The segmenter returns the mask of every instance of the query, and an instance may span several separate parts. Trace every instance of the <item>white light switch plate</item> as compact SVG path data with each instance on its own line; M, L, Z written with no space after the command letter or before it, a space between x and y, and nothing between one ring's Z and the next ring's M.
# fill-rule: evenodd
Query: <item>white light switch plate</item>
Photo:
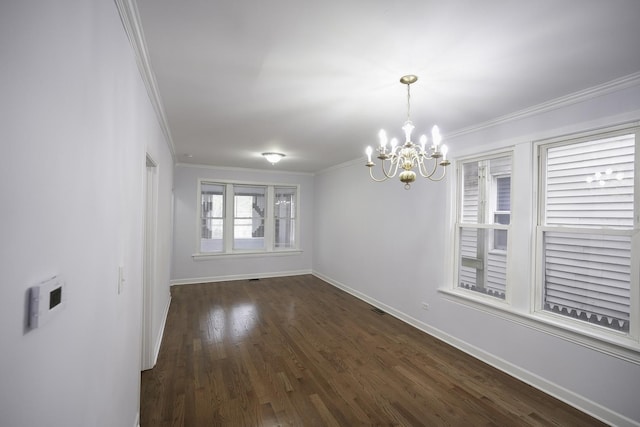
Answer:
M123 292L124 288L124 284L125 280L124 275L124 268L123 266L119 266L118 271L118 294L120 294Z

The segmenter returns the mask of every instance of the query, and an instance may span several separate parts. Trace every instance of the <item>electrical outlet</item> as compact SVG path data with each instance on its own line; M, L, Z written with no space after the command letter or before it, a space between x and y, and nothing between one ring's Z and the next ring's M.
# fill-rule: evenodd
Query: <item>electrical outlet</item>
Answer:
M423 309L428 311L429 309L429 304L425 302L424 303L423 301L422 306Z

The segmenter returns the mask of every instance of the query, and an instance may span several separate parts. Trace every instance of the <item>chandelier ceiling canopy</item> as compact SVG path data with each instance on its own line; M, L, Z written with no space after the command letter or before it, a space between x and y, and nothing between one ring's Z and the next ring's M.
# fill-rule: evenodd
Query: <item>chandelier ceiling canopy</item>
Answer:
M446 168L451 162L445 158L448 150L446 145L441 145L441 136L437 126L432 127L432 144L427 148L428 137L424 134L419 138L420 146L411 141L411 134L415 127L411 121L410 112L410 85L417 81L418 77L414 75L406 75L400 78L400 83L407 85L407 119L402 128L405 135L405 143L399 147L397 138L391 138L390 143L390 148L387 148L388 141L386 131L380 130L379 135L380 143L377 149L377 157L381 162L382 178L374 178L373 168L376 164L372 162L372 156L373 150L371 146L366 147L367 161L366 165L369 169L370 175L374 181L379 182L398 176L401 182L405 183L405 189L409 189L411 184L416 180L417 175L414 169L423 177L433 181L439 181L443 179L446 173Z

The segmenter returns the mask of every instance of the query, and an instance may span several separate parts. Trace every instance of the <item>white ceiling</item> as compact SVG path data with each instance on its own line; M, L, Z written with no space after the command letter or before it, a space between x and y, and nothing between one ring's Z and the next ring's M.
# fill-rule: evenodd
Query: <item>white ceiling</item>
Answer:
M416 132L423 133L437 123L445 135L535 105L640 71L640 1L636 0L466 0L462 1L426 0L260 0L136 0L147 46L179 162L234 167L312 172L361 157L367 145L375 145L378 129L385 128L389 134L399 136L406 113L406 87L398 82L404 74L418 74L419 81L411 86L411 110ZM288 156L274 167L259 156L266 151L281 151ZM450 150L455 157L455 145Z

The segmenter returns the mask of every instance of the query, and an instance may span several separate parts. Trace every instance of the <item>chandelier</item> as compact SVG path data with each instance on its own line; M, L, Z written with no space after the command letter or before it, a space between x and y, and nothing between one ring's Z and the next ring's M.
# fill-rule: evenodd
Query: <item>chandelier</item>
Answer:
M383 176L379 179L374 177L373 168L376 164L372 162L372 148L368 145L366 152L368 160L366 164L372 179L377 182L381 182L398 175L401 182L405 183L405 189L409 189L411 184L416 180L417 175L414 169L423 177L433 181L439 181L443 179L446 173L446 166L450 165L450 161L446 159L447 151L446 145L441 145L441 136L437 126L433 126L432 133L432 145L427 148L427 138L425 134L420 137L420 145L414 144L411 140L411 134L415 127L410 118L410 85L419 79L414 75L407 75L400 78L401 83L407 85L407 119L402 128L405 134L406 142L399 147L397 138L392 138L390 142L390 148L387 148L387 136L384 130L379 131L380 145L376 150L378 154L377 158L381 160L381 168ZM399 169L403 170L398 174Z

